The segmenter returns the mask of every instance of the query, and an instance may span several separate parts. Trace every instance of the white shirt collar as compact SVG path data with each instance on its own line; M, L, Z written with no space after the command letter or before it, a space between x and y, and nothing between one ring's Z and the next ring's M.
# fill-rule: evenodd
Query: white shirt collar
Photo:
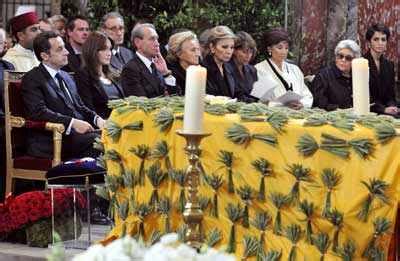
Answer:
M54 80L55 78L55 76L59 71L60 70L56 70L43 63L42 63L43 65L49 73Z
M150 60L149 59L138 52L136 50L136 53L139 58L145 65L149 70L151 73L152 71L151 67L152 61Z
M24 47L18 43L15 45L15 48L20 50L24 52L28 52L32 54L33 52L34 54L33 50L29 49L28 49Z
M115 55L117 54L115 53L119 53L120 49L118 45L115 49L112 49L112 54Z

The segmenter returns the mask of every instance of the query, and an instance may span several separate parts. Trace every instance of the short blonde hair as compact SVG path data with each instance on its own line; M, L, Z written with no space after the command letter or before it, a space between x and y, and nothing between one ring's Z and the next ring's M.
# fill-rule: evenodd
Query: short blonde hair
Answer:
M182 50L182 46L185 41L190 40L194 40L198 41L196 34L195 34L191 31L185 31L177 33L176 33L171 36L170 37L168 43L168 53L167 57L168 61L173 62L178 60L179 58L178 57L180 53Z
M211 44L215 46L217 42L223 39L231 39L236 40L237 37L236 36L230 28L226 26L215 26L214 28L210 29L208 40L208 46L209 48Z

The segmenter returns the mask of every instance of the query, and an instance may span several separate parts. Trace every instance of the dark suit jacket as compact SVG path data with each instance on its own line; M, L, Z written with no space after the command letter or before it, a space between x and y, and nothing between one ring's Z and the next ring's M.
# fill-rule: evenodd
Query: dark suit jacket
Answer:
M166 84L162 76L159 71L157 76L152 75L149 70L135 53L133 57L130 61L123 69L121 76L121 84L123 89L126 96L144 96L150 98L156 97L164 95L166 90L170 94L180 94L181 92L178 86L170 86Z
M363 56L369 61L370 75L369 85L370 87L370 102L375 104L371 107L371 111L379 113L384 113L385 108L391 106L396 106L394 89L395 87L395 79L394 64L390 61L386 59L383 55L380 58L380 69L379 73L370 51Z
M68 64L62 68L63 71L70 72L75 72L79 70L81 66L81 55L75 53L73 48L72 47L68 42L67 44L66 42L65 47L69 52L68 59Z
M223 77L220 72L216 63L211 55L207 55L203 61L203 66L207 68L207 80L206 93L217 96L225 96L233 98L240 98L242 95L242 91L239 89L238 84L234 77L233 70L232 66L228 62L223 64L224 73Z
M123 68L133 57L133 52L129 49L122 46L120 46L119 49L119 53L117 56L113 54L111 58L111 67L116 70L120 72Z
M180 89L183 96L185 93L186 74L186 69L185 71L179 63L180 62L170 62L172 63L168 63L168 68L172 71L172 75L174 76L176 80L176 84Z
M89 74L88 70L87 71L84 67L75 73L74 77L78 88L78 92L82 100L86 106L90 109L94 111L100 116L105 119L108 118L111 112L107 105L109 99L100 81L93 76ZM120 97L123 98L124 94L122 89L119 84L113 81L113 83L117 88L120 94Z
M63 124L66 130L71 122L72 118L83 120L93 124L96 113L85 106L82 101L79 95L74 81L68 73L60 71L61 76L73 100L73 104L66 101L66 98L44 66L42 64L26 73L22 79L21 88L21 94L24 102L26 117L33 120L54 122ZM35 156L48 157L52 154L52 136L40 131L34 131L28 138L28 153ZM71 130L71 136L75 133Z
M232 59L231 58L230 64L233 69L233 75L240 91L241 97L237 97L240 101L249 102L257 102L258 98L255 97L250 95L251 91L252 91L254 82L256 82L258 78L257 76L257 72L256 68L252 65L248 64L243 66L243 77L235 63L236 62Z

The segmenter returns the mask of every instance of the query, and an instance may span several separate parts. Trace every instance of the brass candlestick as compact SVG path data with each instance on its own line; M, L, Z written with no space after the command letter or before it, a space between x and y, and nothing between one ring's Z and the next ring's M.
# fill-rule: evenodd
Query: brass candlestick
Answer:
M202 221L203 217L203 213L200 207L198 197L198 189L201 171L198 165L199 161L199 156L200 150L199 146L202 139L212 134L208 133L187 133L182 130L178 130L177 134L185 138L186 140L186 145L185 149L188 155L189 165L186 171L186 179L187 185L188 197L183 214L183 218L185 223L188 227L187 231L185 235L185 243L192 247L196 249L200 249L203 240L201 236L200 229L200 225Z

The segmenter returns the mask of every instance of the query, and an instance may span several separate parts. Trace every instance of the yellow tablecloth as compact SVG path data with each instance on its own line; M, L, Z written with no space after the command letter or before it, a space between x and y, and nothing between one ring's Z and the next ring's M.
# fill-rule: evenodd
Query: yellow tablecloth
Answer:
M224 137L225 131L234 123L240 122L238 114L228 114L224 116L215 116L205 113L205 131L213 134L201 143L202 152L201 161L207 173L226 173L218 159L218 154L221 149L233 152L236 159L233 165L235 189L244 184L250 185L255 192L259 190L260 174L251 166L251 162L262 156L272 163L274 177L266 178L266 203L261 203L256 198L252 201L249 214L251 220L257 211L267 210L274 219L277 211L268 197L272 191L288 194L295 181L294 177L287 172L287 165L295 163L300 163L311 169L315 185L300 184L300 198L309 200L317 206L318 216L313 219L313 232L327 232L332 240L335 227L320 216L324 203L326 191L319 177L323 168L334 168L341 174L343 179L337 190L332 193L332 206L344 213L344 225L339 238L340 246L348 239L354 240L357 247L356 260L362 260L360 256L373 234L373 220L377 217L386 217L394 223L397 207L398 198L400 154L398 150L400 143L400 139L396 138L384 145L378 144L372 130L357 125L353 132L345 132L331 126L313 127L302 127L302 120L290 120L283 133L277 135L278 145L273 147L255 139L246 147L232 143ZM185 140L175 133L182 127L182 121L176 120L168 133L160 132L153 122L155 112L147 114L141 111L119 114L114 111L110 119L122 126L143 119L143 131L123 130L119 141L114 143L104 131L102 139L106 150L114 149L121 155L125 168L137 171L141 160L128 150L140 144L145 144L152 147L161 140L165 140L171 148L169 155L174 168L186 168L188 163L184 152ZM372 158L363 161L352 149L349 159L344 159L319 149L313 156L306 158L299 154L295 146L300 136L307 133L313 136L319 144L322 131L347 140L355 138L372 138L377 146ZM210 207L206 210L203 225L205 235L213 228L219 228L223 233L223 238L217 247L226 245L231 224L225 211L227 203L241 203L239 195L227 193L227 175L219 192L219 219L211 218ZM368 194L367 190L360 181L368 181L372 178L378 178L390 184L388 194L391 199L391 206L384 205L374 199L373 210L366 224L357 219L357 214ZM182 225L182 216L176 209L180 188L175 182L168 180L161 185L159 195L169 197L173 203L171 222L173 231ZM272 230L267 230L264 249L282 251L282 260L287 259L292 244L286 237L273 235ZM283 228L293 223L300 224L304 231L305 227L304 216L296 206L281 209ZM306 243L304 235L297 245L297 260L317 260L320 256L316 247ZM163 232L164 219L158 214L153 213L144 220L146 236L157 229ZM244 234L259 236L259 231L252 226L248 229L236 224L237 257L241 256L243 251L242 240ZM135 187L136 202L148 202L152 191L152 186L147 179L145 187ZM252 133L275 132L266 122L242 122ZM139 221L137 216L131 214L126 221L128 232L136 232ZM119 175L119 167L117 163L108 160L108 175ZM213 190L203 182L199 194L212 198ZM120 236L122 223L116 216L116 226L108 236ZM330 249L325 260L340 260ZM129 198L127 191L120 190L119 199ZM388 246L390 237L386 236L383 244ZM147 168L155 161L146 161Z

